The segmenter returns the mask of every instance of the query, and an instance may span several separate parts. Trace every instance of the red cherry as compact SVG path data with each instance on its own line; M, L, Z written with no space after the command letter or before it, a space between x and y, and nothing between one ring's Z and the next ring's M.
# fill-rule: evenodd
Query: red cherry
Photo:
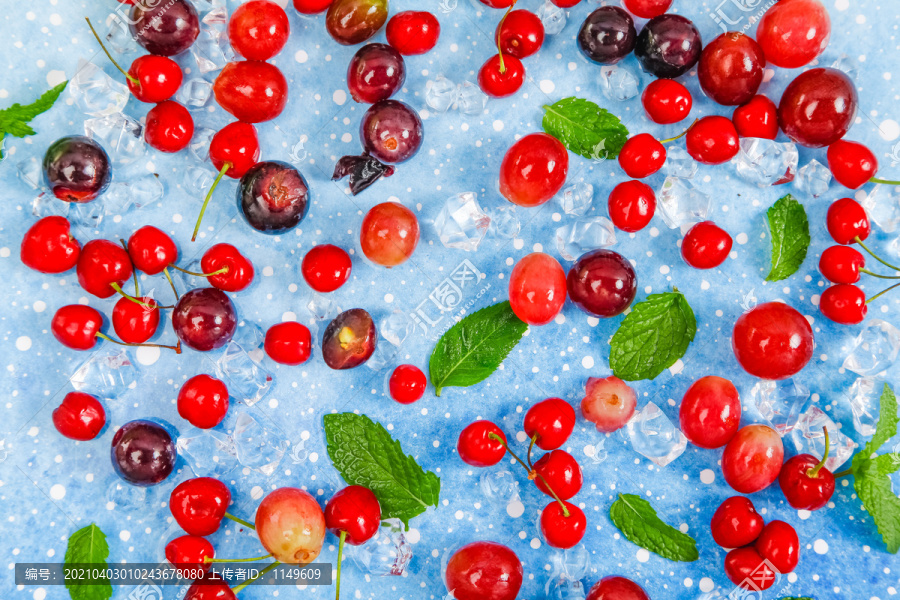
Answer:
M830 247L823 251L819 263L819 269L823 276L833 283L852 284L860 280L860 269L865 267L865 256L854 248L850 246L837 245Z
M702 118L691 127L686 136L686 148L688 153L700 163L714 165L721 164L732 159L739 152L739 141L737 132L732 121L725 117L719 116L708 116Z
M694 382L685 393L681 403L679 416L682 430L688 440L700 447L709 449L722 447L731 440L738 430L741 417L741 406L738 392L732 382L724 378L713 376L705 376Z
M217 76L213 89L216 100L222 108L244 123L258 123L273 119L280 115L286 104L288 96L288 82L278 67L267 62L249 60L228 63Z
M608 576L603 578L592 586L587 595L586 600L650 600L650 598L640 586L629 579L619 576ZM636 0L632 0L632 5Z
M768 523L763 529L754 546L759 555L770 563L778 573L785 574L792 572L796 567L799 561L799 539L793 527L784 521L775 520Z
M802 454L793 457L783 464L779 477L779 484L789 504L795 509L813 511L824 507L832 497L835 487L835 477L824 465L824 457L821 461L811 454Z
M544 133L535 133L523 137L510 147L506 153L501 164L499 180L500 193L509 201L520 206L531 207L543 204L551 199L562 187L566 179L568 167L568 156L566 148L556 138Z
M178 258L178 250L175 243L168 234L153 226L147 225L134 232L128 240L128 253L132 261L134 268L149 275L155 275L161 273L167 266L176 262Z
M535 445L544 450L555 450L564 444L571 434L575 426L576 416L574 409L569 403L559 398L549 398L534 405L527 411L524 420L524 431L531 438L536 436Z
M293 0L293 4L296 10L302 14L316 14L325 11L332 4L333 0Z
M580 491L583 481L581 469L574 457L564 450L556 449L542 456L534 465L534 470L539 476L534 479L536 486L549 497L551 488L561 500L568 500Z
M857 142L842 140L837 140L828 147L827 154L827 160L829 168L836 181L848 189L858 189L871 180L875 175L878 169L878 161L874 154L865 146Z
M561 8L570 8L575 6L582 0L550 0L553 4Z
M777 116L777 108L773 101L763 95L756 95L745 104L736 108L732 116L732 121L740 137L769 139L774 140L778 133L779 128Z
M225 269L222 273L214 275L208 275L207 279L213 286L224 291L235 292L244 290L252 283L255 273L252 263L239 252L237 248L227 243L220 243L212 246L206 251L201 259L201 267L204 273L209 274Z
M709 269L717 267L724 262L731 250L733 241L730 235L711 221L704 221L694 225L686 234L681 247L682 256L686 263L696 269Z
M269 0L251 0L238 6L231 15L228 25L228 34L230 42L235 51L248 60L265 61L271 59L281 51L287 42L290 32L290 26L287 15L281 6Z
M159 103L167 100L174 96L182 84L183 74L179 65L169 57L148 54L141 56L134 60L129 69L127 83L129 89L137 100L147 103Z
M827 211L826 220L827 229L834 240L839 244L849 244L854 242L857 237L861 240L866 240L871 232L871 226L865 209L858 202L851 198L843 198L833 202Z
M586 531L586 517L580 508L568 502L563 502L569 514L565 515L559 502L554 500L543 509L540 520L541 533L548 544L555 548L566 549L571 548L580 543Z
M692 107L692 97L688 89L679 82L669 79L657 79L648 84L642 95L642 103L648 117L657 124L673 124L681 121L688 116Z
M225 417L229 408L229 393L226 384L218 379L205 374L200 374L189 379L182 385L177 398L177 409L180 416L196 427L203 429L209 429L218 425Z
M866 294L854 284L837 284L829 287L822 293L819 304L820 311L830 320L839 324L852 325L860 323L864 320L867 313Z
M789 305L779 302L767 302L759 305L739 317L734 326L732 337L732 346L736 358L745 371L754 376L764 379L784 379L794 375L804 368L811 358L814 350L814 339L811 326L804 316Z
M472 423L463 429L459 436L457 447L457 451L461 459L470 466L483 467L492 466L500 462L506 454L506 436L498 426L489 421L481 420ZM488 436L494 434L502 439L503 443Z
M741 428L726 445L721 462L723 475L727 483L736 491L743 494L755 493L771 485L777 478L782 465L784 453L782 440L775 430L765 425L754 424Z
M520 9L511 11L500 22L495 32L495 41L505 56L509 55L520 59L533 55L541 48L544 38L544 28L540 19L530 11Z
M304 257L301 264L301 271L306 282L314 290L321 293L333 292L341 287L349 279L352 269L352 263L349 254L338 246L327 244L314 246Z
M237 598L227 583L217 574L207 574L204 578L196 581L189 587L182 600L237 600Z
M79 283L84 290L100 298L108 298L117 292L112 285L120 286L132 276L132 265L130 257L123 247L110 241L98 239L87 242L84 246L78 259L76 270Z
M388 381L389 392L392 399L401 404L411 404L421 399L424 394L427 384L427 380L425 375L418 367L409 364L405 364L397 367L392 373Z
M489 58L483 65L478 74L478 83L483 92L489 96L496 98L506 97L516 93L521 87L524 81L525 73L524 66L517 57L509 55L504 55L501 62L501 56L497 54Z
M764 526L764 520L757 512L753 504L748 498L741 496L734 496L724 500L714 513L710 525L711 533L715 542L724 548L737 548L753 543L759 536Z
M178 152L188 146L195 130L193 120L188 110L178 102L172 100L168 100L158 104L148 112L144 132L145 142L153 148L162 152L171 153Z
M212 162L217 171L222 171L226 165L225 175L235 179L240 179L252 167L258 162L260 154L260 147L256 129L253 125L243 122L235 122L225 126L214 135L210 143L209 155Z
M736 585L744 589L758 591L766 590L775 583L775 573L764 560L753 546L746 546L731 550L726 556L724 563L724 570L728 578Z
M798 144L812 148L817 148L827 146L842 138L853 124L858 109L859 101L856 86L845 72L831 68L814 68L801 73L787 86L782 94L778 108L778 119L780 127L787 137Z
M67 271L75 266L78 260L81 250L80 244L71 234L69 221L65 217L59 216L48 216L41 219L29 228L22 240L20 251L20 257L23 263L30 268L39 272L56 274Z
M149 340L157 331L160 320L160 313L159 306L152 297L142 297L138 299L144 304L136 302L129 298L121 297L115 305L112 314L112 324L117 335L123 342L131 344L141 344Z
M191 535L203 536L210 535L217 531L231 501L231 493L224 483L214 478L206 477L199 477L184 481L174 488L170 496L169 505L172 514L179 526Z
M305 325L295 322L283 322L269 328L265 336L264 348L267 355L277 363L288 365L298 365L307 361L310 357L312 344L310 331Z
M704 92L716 103L731 106L740 105L752 100L763 80L766 59L761 48L753 38L741 32L728 32L720 35L703 48L697 70L699 82Z
M198 569L207 572L213 563L204 561L206 558L215 559L215 551L211 543L203 537L190 535L183 535L172 540L165 546L165 556L169 563L178 569L179 573L196 574Z
M489 7L497 9L507 8L513 4L515 0L480 0L483 4Z
M64 306L57 310L51 322L51 331L56 339L66 347L77 350L88 350L94 347L98 339L97 334L102 326L103 320L101 313L95 309L88 306L78 304Z
M797 68L807 65L823 52L829 42L831 30L831 24L827 9L819 0L782 0L764 12L757 26L757 39L765 54L766 59L776 66L789 69Z
M388 43L404 56L424 54L431 50L437 43L440 33L440 24L432 13L425 11L402 11L391 17L386 26L386 37Z
M557 316L565 303L566 295L566 273L556 259L547 254L535 252L520 259L509 276L509 295L511 309L518 318L530 325L539 326L547 324Z
M628 176L637 179L642 179L657 172L664 165L667 155L665 146L648 133L642 133L631 137L625 143L618 157L619 164Z
M635 232L644 228L651 220L655 213L656 205L656 197L651 187L639 181L633 180L618 184L611 192L608 199L608 208L611 221L618 228L627 232Z
M52 413L52 421L58 432L67 438L80 441L86 441L94 439L104 427L106 422L106 416L102 405L97 398L89 394L81 392L68 392L61 403Z
M363 544L372 538L377 532L380 526L381 516L381 507L374 493L368 488L357 485L352 485L337 491L328 502L324 512L325 524L329 531L338 536L343 532L345 533L345 542L355 546Z
M456 600L516 600L523 581L523 570L521 561L514 552L507 547L493 542L480 541L467 544L454 553L447 563L445 581L447 588Z
M624 5L627 10L638 17L646 19L651 19L667 12L672 4L672 0L624 0Z

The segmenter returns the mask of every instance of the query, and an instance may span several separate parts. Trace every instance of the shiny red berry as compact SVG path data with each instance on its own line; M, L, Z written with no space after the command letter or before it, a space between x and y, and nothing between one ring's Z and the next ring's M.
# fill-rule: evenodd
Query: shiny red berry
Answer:
M807 65L823 52L829 43L831 28L831 21L827 10L820 0L789 0L776 3L763 13L757 26L757 39L765 54L766 59L776 66L788 69L798 68Z
M226 582L217 573L209 574L208 572L204 578L196 580L187 590L182 600L237 600L237 597Z
M156 275L162 272L167 266L176 262L178 258L178 248L170 236L163 231L151 225L147 225L134 232L128 240L128 253L131 258L134 268L149 275Z
M720 116L708 116L702 118L691 127L686 136L686 150L697 161L704 164L714 165L721 164L730 160L736 156L739 150L739 138L735 127L730 119Z
M295 9L302 14L310 15L320 13L327 10L334 0L293 0L293 4Z
M650 598L646 593L641 586L627 578L619 576L608 576L603 578L593 585L589 590L585 600L650 600ZM639 0L632 0L630 4L635 4ZM626 6L630 3L626 2ZM672 0L665 0L669 2ZM651 2L644 2L648 4Z
M131 277L133 272L131 260L125 249L120 245L107 240L98 239L87 242L83 247L76 266L76 270L79 283L85 291L100 298L108 298L116 293L113 284L120 286Z
M664 146L649 133L640 133L628 139L624 145L618 157L619 164L628 176L637 179L642 179L659 171L666 161L667 153Z
M580 508L568 502L563 502L569 515L565 514L560 503L554 500L543 509L540 520L540 528L545 541L554 548L566 549L574 547L581 542L586 530L586 517Z
M710 523L711 534L715 542L724 548L738 548L753 543L759 536L764 526L764 520L757 512L752 502L744 496L733 496L723 501L714 513Z
M799 454L785 462L779 475L779 484L789 504L795 509L813 511L824 507L832 497L835 487L835 479L833 474L824 466L823 461L810 454Z
M878 162L873 152L861 143L843 140L837 140L828 147L827 154L827 160L829 168L836 181L848 189L858 189L870 181L875 175L878 169Z
M667 12L671 5L673 0L624 0L624 5L627 10L639 18L650 19L661 15Z
M759 555L770 563L778 573L785 574L792 572L796 567L799 561L799 540L796 532L792 526L784 521L774 520L765 525L754 546Z
M765 489L777 479L783 460L784 452L783 443L778 433L769 426L758 424L752 424L741 428L728 443L723 452L721 461L722 471L725 481L736 491L743 494L750 494Z
M30 268L39 272L56 274L67 271L75 266L81 252L81 245L71 234L69 221L65 217L59 216L48 216L41 219L31 226L23 238L20 249L20 257L23 263Z
M209 429L218 425L226 416L229 406L229 393L226 384L218 379L205 374L200 374L189 379L182 385L177 398L177 409L180 416L196 427L203 429Z
M636 232L646 227L654 216L656 207L656 198L653 189L646 184L636 180L619 183L611 192L608 199L608 209L611 220L616 227L627 232Z
M497 54L489 58L480 69L478 75L478 83L483 92L489 96L496 98L506 97L516 93L521 87L524 81L525 69L521 61L516 57L509 55L503 55L501 64L501 56Z
M169 505L172 514L179 526L191 535L203 536L210 535L217 531L231 501L231 493L225 484L215 478L205 477L199 477L186 480L175 487L170 496Z
M54 426L61 435L73 440L86 441L94 439L104 427L106 422L106 416L104 408L97 398L89 394L81 392L68 392L61 403L52 413L52 419Z
M134 344L141 344L148 341L157 332L160 320L160 310L156 301L150 297L140 297L140 304L129 298L122 297L116 302L112 314L112 324L117 336L125 343Z
M165 101L173 97L180 87L183 79L183 74L179 65L169 57L148 54L135 59L128 70L129 77L127 84L130 91L139 101L147 103L157 103Z
M301 264L301 271L306 282L314 290L321 293L333 292L338 289L349 279L352 268L351 258L347 252L338 246L327 244L315 246L306 253Z
M489 421L480 420L472 423L463 429L458 438L457 451L461 459L470 466L483 467L492 466L500 462L506 454L506 436L498 426ZM493 434L499 437L503 443L488 436Z
M679 415L681 428L688 440L700 447L710 449L722 447L730 441L738 431L742 412L738 391L730 380L715 376L705 376L694 382L685 393L681 402Z
M513 268L509 278L509 289L510 307L516 316L529 325L542 326L552 321L561 311L566 299L566 273L556 259L545 253L535 252L522 257Z
M153 148L162 152L171 153L179 152L189 145L194 131L193 119L187 109L177 101L168 100L158 104L148 112L144 132L144 138L147 144Z
M374 493L368 488L357 485L352 485L337 491L328 502L324 512L325 524L329 531L339 537L343 531L345 535L345 542L352 545L361 545L371 539L377 532L380 526L382 510Z
M534 405L526 412L523 429L530 439L535 437L535 445L544 450L555 450L564 444L571 434L575 426L576 416L574 408L567 402L559 398L549 398Z
M778 134L779 128L777 114L777 108L773 101L763 95L756 95L745 104L736 108L732 116L732 121L740 137L769 139L774 140Z
M727 577L736 585L747 590L761 591L769 588L775 583L775 574L756 549L750 545L732 550L725 556L724 570Z
M404 364L399 366L394 370L389 378L388 385L390 395L392 399L401 404L411 404L421 399L424 394L427 384L427 380L425 375L416 365Z
M51 332L59 342L70 349L79 350L88 350L94 347L98 339L97 335L103 323L103 318L100 312L93 308L85 305L76 304L63 306L57 310L51 322Z
M288 85L286 79L278 67L268 62L248 60L228 63L220 72L215 81L213 89L216 100L223 109L244 123L258 123L273 119L280 115L286 105L288 96Z
M753 38L741 32L732 31L720 35L703 48L697 70L699 82L704 93L715 102L722 105L733 106L744 104L752 99L763 81L766 60L762 50Z
M543 44L544 36L544 28L540 19L530 11L520 9L511 11L499 24L495 32L495 40L505 56L509 55L521 59L535 54Z
M235 292L244 290L252 283L255 273L252 263L240 253L238 249L228 243L220 243L212 246L206 251L201 259L201 267L211 285L224 291ZM208 275L219 271L224 272L214 275Z
M750 374L763 379L776 380L791 377L803 369L812 357L814 349L814 335L809 322L799 311L782 302L768 302L759 305L743 314L736 320L732 335L732 345L735 356L741 366Z
M201 571L206 572L212 567L213 562L206 562L206 558L215 559L215 550L211 543L203 537L191 535L183 535L172 540L165 546L165 556L168 562L179 570L179 573L185 573L188 577Z
M642 103L648 117L654 122L660 124L672 124L680 122L688 116L692 107L692 97L688 89L680 83L671 79L656 79L647 85L642 95Z
M544 455L534 463L534 470L539 476L534 479L536 486L547 495L552 497L551 488L561 500L568 500L578 493L582 487L583 479L581 469L574 457L564 450L556 449Z
M837 284L829 287L822 293L819 303L819 308L823 315L832 321L840 324L851 325L861 323L865 318L868 308L865 293L854 284Z
M819 269L823 276L832 283L845 284L857 283L861 277L860 269L865 267L865 256L854 248L850 246L837 245L830 247L823 251L819 263Z
M834 241L840 244L851 244L857 239L866 240L871 232L871 226L865 208L852 198L843 198L833 202L827 211L826 220L827 228Z
M229 41L236 52L248 60L263 61L271 59L281 51L287 42L290 32L289 20L283 8L271 0L251 0L238 6L231 15L228 25Z
M711 221L704 221L694 225L685 235L681 248L682 257L687 264L697 269L709 269L717 267L723 263L732 249L733 240L729 234Z
M306 362L310 358L312 344L310 330L301 323L288 321L274 325L268 329L265 336L264 349L269 358L278 363L288 365L298 365Z
M217 171L221 171L226 165L225 175L235 179L239 179L252 167L258 162L260 154L260 147L256 129L252 124L241 122L235 122L225 126L215 134L211 140L209 152L210 159Z
M545 133L534 133L525 136L512 145L504 156L500 169L499 188L502 195L512 203L525 207L534 207L549 201L562 187L566 180L568 169L568 154L564 145L555 138Z
M387 24L386 33L387 42L402 55L420 55L428 52L436 45L440 34L440 24L432 13L425 11L402 11L391 17Z

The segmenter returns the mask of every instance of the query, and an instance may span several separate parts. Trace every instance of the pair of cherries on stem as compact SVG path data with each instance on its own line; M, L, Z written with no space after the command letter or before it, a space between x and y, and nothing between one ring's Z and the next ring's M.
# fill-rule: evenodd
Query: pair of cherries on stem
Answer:
M495 33L495 42L498 52L487 60L478 72L478 84L484 93L495 98L503 98L516 93L524 83L525 69L521 59L532 55L540 49L544 38L544 28L542 22L535 14L525 10L513 10L516 0L510 5L498 24Z

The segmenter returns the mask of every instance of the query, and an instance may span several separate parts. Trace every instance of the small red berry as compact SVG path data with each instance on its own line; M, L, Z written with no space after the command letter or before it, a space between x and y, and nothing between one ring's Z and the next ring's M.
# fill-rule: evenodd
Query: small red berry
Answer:
M648 117L657 124L672 124L680 122L688 116L692 107L692 97L688 89L680 83L671 79L658 79L651 82L645 89L642 95L642 103Z
M141 304L129 298L121 297L114 306L111 320L115 331L121 341L131 344L141 344L149 340L157 331L160 320L160 313L159 306L152 297L140 297Z
M208 274L227 269L222 273L215 275L208 275L207 279L213 286L224 291L235 292L244 290L252 283L255 273L252 263L239 252L233 245L223 243L213 245L205 252L201 260L201 267L204 273Z
M308 285L314 290L321 293L333 292L342 286L349 278L352 268L352 263L349 254L340 247L328 244L314 246L304 257L301 264L301 270L304 278Z
M779 475L779 484L789 504L797 510L817 510L825 506L832 497L835 487L835 478L831 471L824 466L824 462L810 454L799 454L785 462Z
M768 523L763 529L754 546L759 555L770 563L778 573L785 574L792 572L796 567L799 561L799 539L793 527L784 521L775 520Z
M826 219L827 229L834 240L839 244L851 244L858 238L865 241L871 232L871 226L865 209L856 200L849 198L843 198L833 202L828 209Z
M93 308L85 305L76 304L64 306L57 310L51 322L51 331L55 338L66 347L77 350L88 350L94 347L98 339L97 335L103 323L103 318L100 312Z
M624 0L624 5L627 10L639 18L650 19L661 15L667 12L671 5L673 0Z
M723 263L732 249L733 240L729 234L711 221L705 221L696 224L687 232L681 246L682 256L686 263L696 269L709 269L717 267Z
M685 393L681 403L679 415L682 430L688 440L700 447L709 449L718 448L728 443L738 431L742 412L738 391L730 380L715 376L705 376L694 382Z
M769 588L775 583L775 574L754 547L750 546L732 549L726 556L724 563L724 570L726 575L735 585L748 590L761 591Z
M586 530L586 517L580 508L568 502L563 502L569 514L566 516L560 503L554 500L547 505L541 513L540 524L541 533L548 544L555 548L566 549L574 547L581 542Z
M505 56L509 55L521 59L535 54L543 44L544 36L544 28L540 19L530 11L520 9L511 11L498 25L495 34L495 40Z
M732 117L732 121L740 137L745 138L761 138L775 140L779 130L777 115L777 108L773 101L763 95L756 95L750 101L734 110Z
M478 467L492 466L500 462L506 454L506 436L498 426L489 421L481 420L472 423L463 429L459 437L457 445L457 451L461 459L467 464ZM503 443L490 437L489 434L493 434L501 438Z
M216 100L221 107L240 121L246 123L258 123L273 119L280 115L286 105L288 97L288 83L280 69L272 63L261 61L248 60L227 63L215 80L213 89Z
M401 404L411 404L421 399L424 394L427 384L427 380L425 375L416 365L405 364L397 367L392 373L389 378L388 385L391 398Z
M720 116L708 116L702 118L691 127L686 136L686 150L697 161L704 164L714 165L721 164L730 160L736 156L739 150L739 142L737 130L730 119Z
M169 57L148 54L141 56L134 60L128 71L129 78L127 84L130 91L139 101L147 103L160 103L173 97L180 87L183 79L183 74L179 65ZM132 79L137 80L136 84Z
M522 257L514 267L509 277L509 291L510 307L516 316L529 325L542 326L552 321L562 309L567 295L565 271L556 259L545 253L535 252Z
M271 359L278 363L288 365L298 365L306 362L310 358L312 344L310 330L301 323L289 321L277 324L269 328L265 335L264 350Z
M608 576L603 578L593 585L588 592L585 600L651 600L643 588L631 580L627 578L619 576ZM669 2L672 0L665 0Z
M76 266L76 270L79 283L85 291L100 298L107 298L117 293L112 284L120 286L131 277L133 272L131 259L125 249L121 246L108 240L97 239L87 242L83 247Z
M67 438L82 441L86 441L94 439L104 427L106 422L105 410L97 398L89 394L81 392L68 392L60 405L53 411L52 416L53 423L58 432Z
M873 152L861 143L844 140L837 140L828 147L827 154L827 160L829 168L836 181L845 187L856 190L861 187L874 177L878 169L878 161Z
M561 500L568 500L579 492L582 486L583 480L581 469L574 457L564 450L556 449L542 456L534 465L534 470L539 476L534 479L536 486L547 495L552 497L551 488Z
M641 133L629 138L623 146L618 157L619 164L628 176L637 179L642 179L659 171L666 161L667 153L664 146L649 133Z
M177 261L178 257L178 250L175 243L168 234L153 226L147 225L134 232L128 240L128 252L134 266L138 270L150 275L155 275L160 273L169 265Z
M420 55L428 52L436 45L440 34L440 24L432 13L425 11L402 11L391 17L387 24L386 31L387 42L402 55Z
M549 398L534 405L527 411L524 420L524 431L531 438L536 436L535 445L544 450L553 450L563 445L572 433L576 420L575 409L567 402L559 398Z
M238 600L236 596L226 581L225 581L216 573L211 574L207 573L203 578L195 581L187 590L182 600Z
M207 572L214 563L205 561L206 558L215 559L215 550L210 542L203 537L191 535L184 535L169 541L165 548L165 556L169 563L188 576L197 573L197 569Z
M296 10L302 14L306 14L310 15L320 13L327 10L334 0L293 0L293 4Z
M39 272L56 274L67 271L75 266L81 252L81 245L71 234L69 221L65 217L59 216L48 216L41 219L29 228L22 240L20 251L20 256L23 263L30 268Z
M374 493L368 488L357 485L352 485L337 491L328 502L324 512L325 526L335 535L340 536L341 532L345 532L345 542L351 545L362 545L376 534L380 526L382 510Z
M172 100L168 100L158 104L148 112L144 132L145 142L153 148L162 152L171 153L178 152L187 147L191 140L194 130L193 120L188 110L178 102Z
M555 138L545 133L534 133L525 136L514 143L505 154L500 166L499 185L501 194L509 201L519 206L528 207L538 206L550 200L564 185L568 171L568 152L565 146Z
M238 6L231 15L228 25L229 40L234 50L248 60L263 61L271 59L281 51L287 42L290 32L289 20L283 8L271 0L251 0Z
M210 535L217 531L231 501L231 493L224 483L214 478L206 477L200 477L186 480L175 487L170 496L169 503L170 510L178 525L188 533L192 535L203 536Z
M205 374L200 374L189 379L182 385L177 398L177 407L179 415L196 427L203 429L207 429L217 426L226 416L229 406L229 393L226 384L218 379Z
M510 55L504 55L501 62L501 56L497 54L489 58L480 69L478 75L478 83L483 92L489 96L496 98L506 97L516 93L521 87L524 81L525 73L524 64L517 58Z
M611 220L616 227L627 232L636 232L648 225L655 213L656 205L656 198L653 189L645 183L635 180L619 183L611 192L608 199L608 209Z
M832 283L847 284L853 284L860 280L860 269L865 267L865 256L854 248L850 246L837 245L830 247L823 251L819 263L819 269L823 276Z
M582 0L550 0L553 4L561 8L570 8L575 6Z
M710 525L711 534L715 542L723 548L738 548L753 543L759 536L764 526L764 520L757 512L753 504L748 498L741 496L733 496L723 501L713 515Z
M860 323L864 320L867 313L867 308L865 293L854 284L837 284L829 287L822 293L819 304L820 311L830 320L840 324L851 325Z
M260 154L260 147L256 129L252 124L241 122L234 122L225 126L214 135L210 142L209 156L216 170L221 171L227 164L226 175L235 179L239 179L252 167L258 162Z

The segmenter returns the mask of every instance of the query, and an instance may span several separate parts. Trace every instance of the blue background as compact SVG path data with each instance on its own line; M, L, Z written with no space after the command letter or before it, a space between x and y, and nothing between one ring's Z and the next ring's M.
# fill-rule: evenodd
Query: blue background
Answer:
M447 14L436 4L396 0L389 10L431 9L442 23L441 39L431 54L407 58L407 82L398 97L421 111L427 135L422 150L393 176L354 198L328 179L336 157L358 152L357 125L365 108L348 99L344 72L356 48L339 46L324 33L324 17L302 18L290 8L292 36L275 61L290 81L290 99L282 116L259 127L263 159L286 160L301 137L308 155L301 168L313 188L309 215L296 231L279 238L259 235L237 217L231 180L218 191L198 243L188 242L201 199L183 189L187 153L169 157L153 151L114 174L117 181L157 172L166 189L162 202L103 221L101 232L78 231L78 239L126 237L140 225L155 224L175 237L185 265L217 241L231 241L254 262L258 276L249 290L233 295L242 320L265 328L286 318L307 319L311 293L298 270L301 257L317 242L355 248L362 216L374 204L393 198L415 210L423 227L420 245L410 261L390 271L366 263L356 251L351 281L334 295L340 308L365 307L380 321L394 311L411 312L466 258L490 284L472 309L506 299L506 278L517 259L541 248L557 257L553 231L571 220L555 201L517 213L523 228L514 241L490 236L474 254L443 247L430 223L448 196L474 190L485 209L505 205L495 185L501 156L517 137L540 130L541 105L573 94L590 98L619 115L632 132L648 131L660 138L673 136L684 126L656 127L643 115L638 97L618 104L602 96L598 66L586 63L573 41L580 23L597 4L587 0L570 10L567 27L525 62L528 80L513 98L491 101L482 115L430 112L424 102L426 81L442 74L455 81L475 80L477 69L493 52L491 38L502 13L465 0ZM87 297L73 274L42 275L24 268L17 255L21 237L32 222L32 190L15 175L17 162L40 156L61 135L82 133L85 116L66 92L56 107L35 121L36 137L5 140L6 159L0 166L0 228L2 375L0 390L2 588L2 598L67 598L64 587L15 587L13 562L62 561L69 533L94 521L108 534L112 562L158 562L166 541L180 534L165 505L172 487L193 474L183 459L170 479L148 492L146 505L110 500L116 480L107 457L113 428L135 418L161 418L183 433L189 429L175 409L176 392L188 377L213 370L214 355L129 352L140 374L134 387L105 402L110 426L97 440L78 444L59 436L49 416L70 388L69 377L90 355L65 349L48 333L51 316L62 305L83 301L109 314L115 301ZM521 598L542 598L555 552L542 542L535 521L547 500L516 471L524 513L515 517L483 495L477 484L482 473L466 466L455 456L455 440L461 427L479 417L494 420L514 439L529 405L551 395L579 402L587 376L607 376L608 341L622 318L593 321L569 302L555 322L530 331L498 372L482 384L400 407L384 395L384 378L394 364L407 361L425 368L431 347L452 316L427 331L417 329L383 370L329 371L318 352L302 367L282 367L264 361L277 380L271 392L249 412L276 423L289 451L271 477L238 467L225 478L234 495L233 512L251 519L262 493L282 485L308 488L323 503L343 484L328 460L321 431L322 414L356 409L385 424L419 462L442 479L441 506L415 519L409 537L414 556L405 577L376 577L347 561L342 591L347 598L441 598L447 593L440 579L441 559L455 547L480 538L511 546L526 565ZM815 305L826 283L816 270L819 253L831 243L823 224L828 204L848 192L835 184L819 199L795 192L809 213L813 244L801 270L786 281L767 285L768 245L764 210L793 187L759 189L736 179L733 166L701 167L693 182L714 199L712 217L737 240L730 258L716 271L697 272L680 261L680 231L668 229L659 217L638 234L620 236L615 248L636 264L639 298L677 286L694 306L699 330L678 371L636 384L640 407L652 399L674 420L683 391L696 378L712 373L733 379L745 400L744 423L762 420L746 399L754 380L740 370L730 350L730 332L746 295L788 301L812 321L817 345L814 359L797 378L851 439L865 441L853 428L846 392L856 376L840 367L861 327L837 327L820 316ZM594 463L585 452L600 436L581 420L565 447L582 462L585 484L576 499L589 518L585 545L593 559L586 585L612 573L636 579L653 598L694 598L711 590L732 590L721 568L725 554L708 534L711 512L732 492L720 475L720 452L692 448L662 470L634 452L620 433L607 438L608 459ZM780 518L796 526L802 545L799 567L764 596L813 595L819 598L890 599L900 588L900 560L884 551L884 546L845 478L827 508L809 515L790 509L776 485L751 497L766 519ZM109 75L120 77L99 52L81 17L103 24L116 2L3 1L0 22L0 105L28 101L74 72L79 58L93 58ZM882 176L897 179L898 101L897 38L900 10L887 0L825 0L832 19L832 42L817 63L828 66L845 54L859 63L860 111L848 138L865 142L880 159ZM696 537L701 558L693 563L669 562L622 539L606 514L617 492L638 493L652 502L663 519ZM596 189L592 215L605 215L605 197L624 176L616 163L594 163L570 154L568 182L587 181ZM211 538L220 557L255 556L261 548L253 535L229 523ZM721 31L711 17L717 3L675 0L673 9L693 19L707 42ZM696 98L692 117L731 112L704 99L693 72L682 79ZM899 324L900 293L876 301L868 316ZM232 119L212 102L192 114L197 125L216 129ZM761 90L775 100L796 72L774 69ZM250 587L241 598L296 597L294 588ZM894 235L875 230L871 243L885 255ZM142 283L163 299L172 293L158 276ZM337 540L329 534L320 560L335 561ZM149 108L131 98L125 112L140 120ZM824 159L824 150L803 150L800 164ZM326 598L334 588L309 588L298 593ZM172 329L162 327L157 342L173 341ZM178 62L198 73L188 52ZM537 0L522 0L519 7L537 11ZM114 598L127 598L132 588L116 588ZM657 190L664 177L657 173L649 181ZM883 286L865 282L869 296ZM888 377L895 386L900 380L895 368ZM308 454L291 450L302 443ZM179 591L165 588L167 600Z

